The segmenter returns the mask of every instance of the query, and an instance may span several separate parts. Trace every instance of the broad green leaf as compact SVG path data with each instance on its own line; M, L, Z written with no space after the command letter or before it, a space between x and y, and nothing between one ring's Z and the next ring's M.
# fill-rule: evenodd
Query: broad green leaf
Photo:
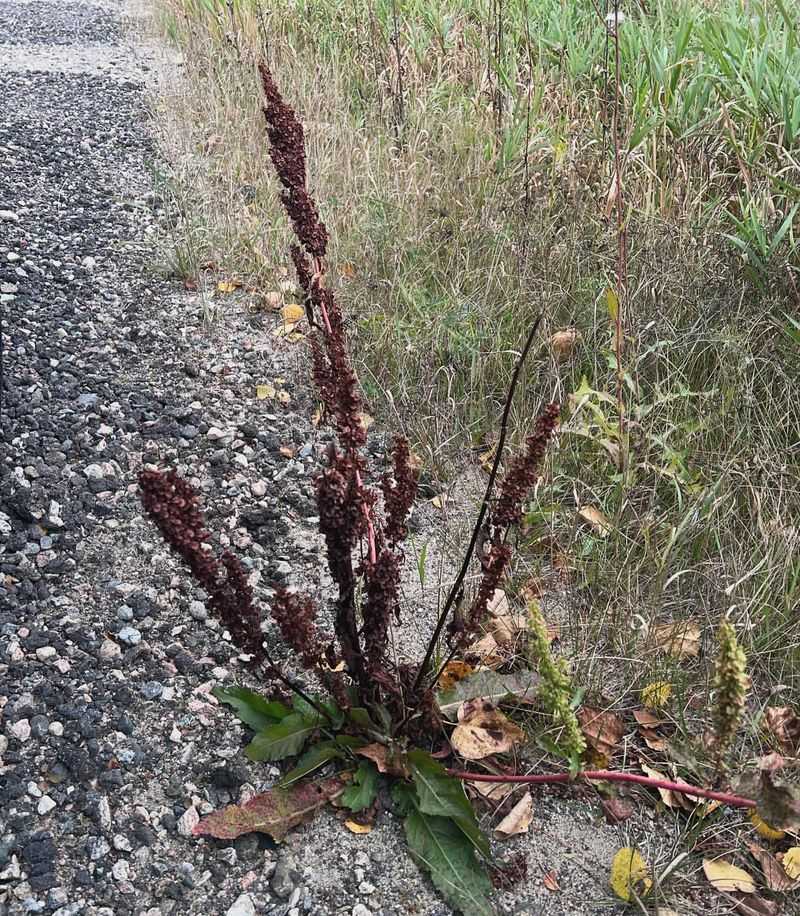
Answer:
M341 796L341 803L355 813L371 806L377 793L378 779L377 769L371 764L365 761L359 765L351 783Z
M241 721L257 732L282 720L290 714L290 709L278 701L269 701L262 696L246 688L235 686L217 687L210 692L216 699L232 707Z
M490 880L476 858L471 844L453 821L446 817L431 816L415 809L406 818L404 824L407 841L412 855L429 873L434 884L447 901L466 916L492 916L493 910L486 898L492 888Z
M344 750L332 741L315 744L302 755L294 768L281 779L279 785L284 787L301 778L333 759L341 759L344 755Z
M253 761L277 761L299 753L305 743L318 726L319 720L318 716L312 720L297 713L292 713L278 723L268 726L260 731L249 744L245 751L246 755Z
M349 709L348 714L351 720L360 727L375 732L380 732L379 728L371 718L366 708L362 707L353 707Z
M472 808L466 796L461 781L448 775L444 767L423 751L415 749L408 753L407 758L411 768L412 778L419 802L419 810L425 814L444 817L452 819L468 839L484 856L490 857L489 843L480 830Z
M276 788L255 796L243 805L231 805L214 812L200 820L193 830L195 836L211 836L221 839L234 839L243 834L255 831L270 834L278 843L284 838L288 830L306 820L331 799L339 796L346 785L346 780L338 775L329 779L303 783L287 788Z
M295 712L309 719L320 719L320 709L326 714L330 722L334 728L340 728L343 721L343 715L335 703L329 700L325 700L319 697L313 697L314 702L318 705L318 709L298 694L294 694L292 704Z

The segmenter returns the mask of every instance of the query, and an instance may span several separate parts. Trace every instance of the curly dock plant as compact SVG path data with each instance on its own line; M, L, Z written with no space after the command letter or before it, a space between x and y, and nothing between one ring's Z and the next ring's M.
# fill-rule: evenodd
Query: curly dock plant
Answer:
M309 326L313 377L335 435L316 483L316 498L328 565L335 587L332 610L333 634L320 627L320 609L311 597L276 586L268 612L304 674L302 682L277 666L262 636L262 620L241 561L228 551L215 550L195 491L173 471L145 470L140 476L143 507L209 596L209 606L269 688L269 697L241 687L219 688L213 693L256 733L245 752L254 762L298 758L277 788L207 816L194 832L228 839L256 829L280 838L331 798L360 815L374 813L381 797L389 797L403 821L409 848L444 897L465 914L490 914L489 847L462 786L430 752L446 736L434 689L439 676L431 662L446 632L452 653L462 649L484 622L490 600L511 560L508 531L520 521L527 494L539 476L541 465L558 423L559 405L546 406L521 454L511 462L494 498L513 393L539 324L531 328L507 395L496 457L467 553L421 663L397 661L390 647L390 629L403 613L399 586L408 515L417 493L417 475L406 439L395 439L389 470L371 483L364 449L368 434L363 424L361 395L349 354L342 311L328 279L328 234L307 184L304 127L280 95L267 64L259 64L271 161L282 187L281 198L296 238L291 250ZM475 599L462 613L464 578L476 551L482 572ZM335 764L335 774L311 784L305 778L326 764Z

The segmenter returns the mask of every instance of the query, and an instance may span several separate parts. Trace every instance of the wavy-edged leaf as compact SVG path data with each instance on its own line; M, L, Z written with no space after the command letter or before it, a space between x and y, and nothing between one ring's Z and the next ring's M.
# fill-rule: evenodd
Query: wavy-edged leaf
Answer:
M245 688L237 686L220 687L214 688L211 692L216 699L232 707L240 720L257 732L271 725L281 721L290 714L291 710L281 702L268 700L259 694Z
M244 751L252 761L277 761L300 753L305 743L319 725L319 717L310 719L298 713L292 713L279 722L262 729L253 739Z
M484 856L489 857L490 853L487 839L480 830L473 810L466 796L462 783L454 777L448 775L444 767L423 751L416 749L409 751L407 756L411 769L413 782L417 793L419 810L422 814L451 818L468 839Z
M466 916L492 916L493 911L487 899L492 887L488 877L475 856L473 846L451 818L425 814L419 810L413 810L406 818L404 824L407 841L411 852L416 861L428 871L434 884L446 900Z
M280 843L288 831L311 817L330 800L341 794L348 783L343 776L338 775L328 779L298 784L289 788L276 788L255 796L243 805L231 805L207 815L192 829L195 836L210 836L220 839L230 840L249 832L267 833Z
M437 703L442 714L446 716L455 713L462 702L479 697L483 697L495 703L510 694L520 702L529 703L535 699L539 682L539 675L533 671L525 670L508 675L504 675L488 670L481 670L461 680L451 689L437 693Z
M344 758L344 752L342 748L332 741L315 744L302 755L294 768L281 779L280 786L284 787L309 774L331 760Z
M372 805L377 794L378 782L378 773L375 767L365 760L359 766L354 775L351 783L343 793L340 800L341 804L354 812L359 812Z

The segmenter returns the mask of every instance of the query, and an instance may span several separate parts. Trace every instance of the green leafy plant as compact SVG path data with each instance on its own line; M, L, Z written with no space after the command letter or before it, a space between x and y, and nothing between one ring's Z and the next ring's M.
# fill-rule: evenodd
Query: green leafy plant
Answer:
M271 159L283 188L282 200L298 242L291 249L309 323L313 377L336 437L316 484L321 533L325 536L328 566L336 587L333 636L320 630L318 609L310 598L276 586L270 612L285 642L322 693L284 672L275 663L261 633L261 616L241 562L230 551L214 551L196 492L173 471L145 470L140 476L143 506L209 596L209 604L257 672L290 693L289 703L237 686L217 688L213 694L255 733L244 753L254 762L296 760L275 790L211 815L199 824L195 833L229 837L248 830L262 830L278 838L330 799L360 815L373 808L382 784L389 782L411 851L443 895L466 914L487 914L489 848L461 782L429 753L444 727L434 692L441 670L434 665L445 639L453 657L478 633L512 555L507 532L520 521L527 493L535 482L558 420L559 405L546 406L520 454L509 463L493 500L515 387L539 323L531 329L507 396L494 464L461 571L445 603L422 661L416 664L394 662L389 641L391 620L401 612L399 585L407 516L416 495L417 475L406 440L396 439L390 469L372 486L364 451L368 433L361 421L362 403L346 340L344 318L326 278L327 232L306 184L304 131L293 110L284 102L265 63L260 64ZM463 583L479 542L481 575L474 599L465 605ZM339 775L316 782L316 795L307 793L307 776L333 763Z

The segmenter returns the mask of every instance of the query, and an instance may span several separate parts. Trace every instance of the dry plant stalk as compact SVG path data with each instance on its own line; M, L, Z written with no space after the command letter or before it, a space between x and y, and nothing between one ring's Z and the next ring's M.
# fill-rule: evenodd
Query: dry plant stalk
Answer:
M431 689L437 678L428 668L445 623L452 612L451 645L462 648L486 616L488 602L510 561L511 549L506 540L509 529L520 521L526 497L535 480L558 421L559 405L549 404L538 419L523 453L512 461L500 485L499 497L490 511L489 504L506 436L508 416L519 373L539 327L535 322L516 367L503 414L496 459L463 569L467 568L480 538L482 577L477 595L463 620L453 591L420 665L400 664L388 652L390 622L399 616L399 585L407 518L417 493L417 475L407 440L397 437L392 450L392 467L374 487L366 483L368 471L363 451L367 436L362 420L362 400L349 353L341 308L327 281L328 234L307 184L304 131L292 108L282 98L264 61L258 66L264 95L263 111L270 143L269 154L282 187L281 199L298 242L290 247L309 324L313 377L336 435L326 454L326 466L315 480L321 534L325 537L328 565L336 587L333 639L318 630L318 608L309 596L293 593L276 585L270 613L285 643L292 648L301 667L313 671L341 708L382 705L395 723L394 735L430 734L441 725ZM139 476L144 508L208 594L210 608L229 630L235 644L259 664L322 711L297 684L276 669L263 642L260 617L242 564L231 552L214 553L194 489L173 471L146 470Z

